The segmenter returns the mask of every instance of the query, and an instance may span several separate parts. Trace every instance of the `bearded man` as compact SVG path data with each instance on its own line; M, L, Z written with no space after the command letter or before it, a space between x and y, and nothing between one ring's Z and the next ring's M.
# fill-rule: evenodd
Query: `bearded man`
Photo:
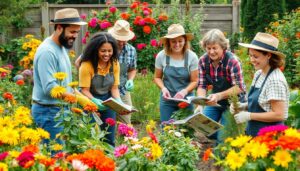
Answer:
M68 87L68 91L61 96L64 97L67 95L71 95L71 88L67 86L72 80L71 63L68 54L68 50L72 48L76 38L77 38L82 25L86 25L88 23L80 21L78 10L71 8L67 8L56 11L54 20L51 20L50 24L54 26L54 31L52 35L46 38L38 48L35 55L33 64L34 68L33 72L34 84L32 98L32 115L37 126L42 128L50 133L50 140L55 140L59 143L63 143L60 139L56 139L56 135L62 131L64 127L56 126L60 121L54 119L60 108L58 99L51 97L50 93L52 88L60 85L53 75L58 72L63 72L67 74L67 78L62 81L62 86ZM50 142L44 139L44 143L48 143Z

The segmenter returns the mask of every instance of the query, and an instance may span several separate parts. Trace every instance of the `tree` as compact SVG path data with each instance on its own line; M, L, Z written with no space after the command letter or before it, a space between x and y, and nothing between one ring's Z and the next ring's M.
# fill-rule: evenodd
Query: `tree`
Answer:
M242 27L244 27L243 37L246 39L250 40L251 39L254 37L256 30L257 24L255 19L257 14L257 4L258 0L244 0L245 2L244 6L242 10L243 10L243 20Z

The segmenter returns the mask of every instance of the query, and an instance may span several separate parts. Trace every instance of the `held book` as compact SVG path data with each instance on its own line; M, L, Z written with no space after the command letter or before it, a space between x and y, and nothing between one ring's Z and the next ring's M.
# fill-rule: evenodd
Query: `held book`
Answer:
M205 103L210 100L209 98L201 96L189 96L187 97L186 98L186 99L171 98L167 98L167 100L171 100L181 102L185 102L189 104L194 103L192 104L201 105L203 106L208 104ZM219 106L221 105L217 104L213 106L217 106L221 107Z
M135 112L139 111L132 106L126 105L128 104L121 103L114 99L114 98L110 98L106 100L101 104L103 104L116 112L121 115L125 115Z
M171 124L173 124L177 125L186 124L190 127L192 127L196 132L200 132L207 136L209 136L211 135L223 127L221 124L215 121L204 115L199 112L200 113L195 113L181 120L176 120L176 121Z

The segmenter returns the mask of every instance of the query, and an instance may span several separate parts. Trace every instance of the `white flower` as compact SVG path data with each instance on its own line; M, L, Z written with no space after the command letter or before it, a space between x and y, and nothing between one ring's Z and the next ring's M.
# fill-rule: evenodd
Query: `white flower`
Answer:
M80 160L73 160L72 163L72 167L77 171L84 171L88 169L89 167L81 162Z
M137 144L131 147L134 151L135 150L142 148L143 146L139 144Z
M174 135L178 137L181 137L183 135L179 132L175 132Z

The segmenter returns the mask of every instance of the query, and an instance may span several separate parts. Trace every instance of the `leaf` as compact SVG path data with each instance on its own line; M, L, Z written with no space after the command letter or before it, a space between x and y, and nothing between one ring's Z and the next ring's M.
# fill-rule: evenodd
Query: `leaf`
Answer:
M65 118L64 116L64 121L70 122L71 121L71 117L70 116L66 116Z

